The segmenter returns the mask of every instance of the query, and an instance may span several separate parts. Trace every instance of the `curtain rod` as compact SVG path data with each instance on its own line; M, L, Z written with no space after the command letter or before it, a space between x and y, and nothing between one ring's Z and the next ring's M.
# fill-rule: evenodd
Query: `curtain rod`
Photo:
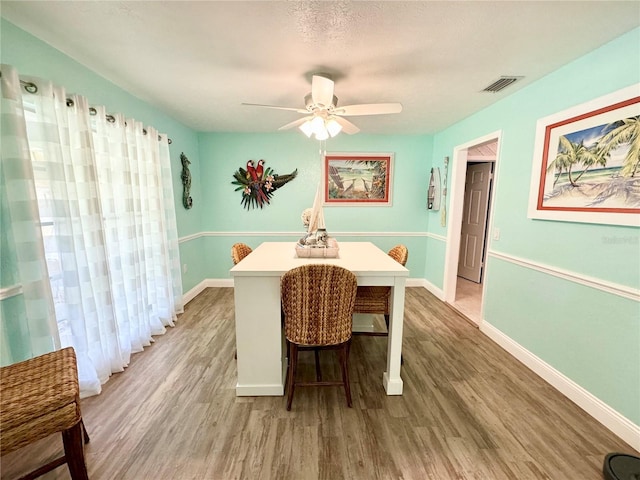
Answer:
M106 114L105 116L106 120L110 123L115 123L115 120L116 121L114 116L110 114ZM97 115L97 109L93 107L90 107L89 110L90 115L94 116ZM71 98L67 98L67 106L73 106L74 104L73 100ZM144 127L142 131L143 135L147 135L147 131ZM168 137L168 143L172 145L172 140ZM158 136L158 140L161 140L161 136L159 134ZM125 127L127 125L126 121L125 123Z
M35 83L26 81L20 79L20 83L27 92L33 94L37 93L38 89L37 85ZM105 117L108 122L113 123L115 122L115 117L110 114L106 114ZM66 101L67 106L70 107L74 105L74 101L70 98L67 98ZM91 116L97 115L97 111L94 107L90 107L89 110ZM147 135L147 130L143 128L143 135ZM168 144L172 144L171 138L168 138ZM161 140L161 136L159 135L157 140ZM2 76L2 72L0 70L0 77Z

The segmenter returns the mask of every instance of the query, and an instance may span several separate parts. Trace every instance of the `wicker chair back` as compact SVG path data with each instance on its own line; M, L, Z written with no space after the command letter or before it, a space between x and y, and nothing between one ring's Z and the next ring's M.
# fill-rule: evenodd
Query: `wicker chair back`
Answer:
M235 243L231 248L231 257L234 265L238 264L239 262L252 252L252 248L247 245L243 243Z
M314 346L335 345L346 342L351 338L353 313L357 284L356 276L348 270L338 266L323 264L310 264L295 268L284 274L281 280L282 303L284 315L285 335L290 342L300 345Z

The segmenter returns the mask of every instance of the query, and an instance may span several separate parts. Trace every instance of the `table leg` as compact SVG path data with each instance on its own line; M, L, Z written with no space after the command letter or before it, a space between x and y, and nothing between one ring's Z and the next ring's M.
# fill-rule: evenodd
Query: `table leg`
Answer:
M405 283L405 277L396 277L392 287L391 298L390 318L387 355L387 369L383 376L383 384L386 391L387 395L401 395L403 391L403 382L400 375L404 311Z

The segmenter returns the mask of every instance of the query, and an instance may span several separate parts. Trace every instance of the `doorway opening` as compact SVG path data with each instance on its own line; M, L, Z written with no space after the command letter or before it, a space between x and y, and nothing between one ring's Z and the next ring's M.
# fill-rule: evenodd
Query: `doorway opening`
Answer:
M458 146L454 150L451 177L450 217L448 223L445 265L444 292L445 301L477 325L482 322L482 302L484 294L484 277L487 253L490 243L492 195L495 184L495 173L498 159L500 131Z

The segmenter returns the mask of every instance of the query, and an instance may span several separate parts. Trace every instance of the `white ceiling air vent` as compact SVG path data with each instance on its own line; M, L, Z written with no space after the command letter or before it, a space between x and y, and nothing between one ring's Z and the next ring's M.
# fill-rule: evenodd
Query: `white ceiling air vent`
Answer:
M519 80L523 78L522 76L501 76L500 78L482 90L484 92L488 92L495 93L500 91Z

